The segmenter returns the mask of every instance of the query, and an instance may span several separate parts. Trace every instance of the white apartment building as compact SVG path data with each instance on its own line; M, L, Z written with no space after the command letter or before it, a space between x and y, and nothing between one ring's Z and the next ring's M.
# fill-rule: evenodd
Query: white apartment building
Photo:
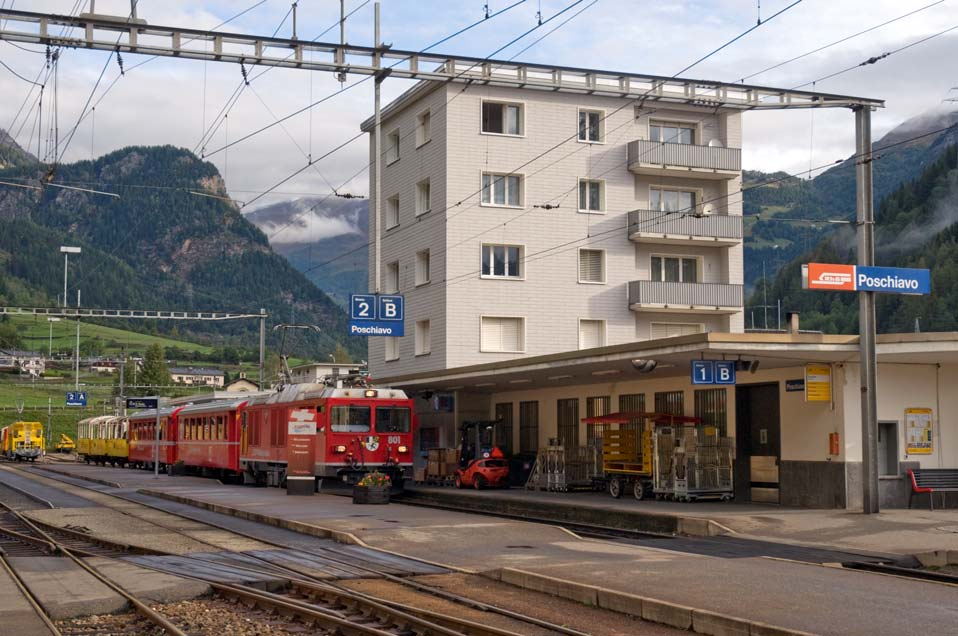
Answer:
M741 168L741 115L739 110L595 96L579 91L548 91L423 81L382 109L381 291L406 296L405 336L400 338L369 337L369 366L372 377L391 377L702 332L743 332ZM370 290L375 290L376 252L370 249ZM377 218L370 216L370 236L375 236ZM363 123L363 130L372 132L372 119Z

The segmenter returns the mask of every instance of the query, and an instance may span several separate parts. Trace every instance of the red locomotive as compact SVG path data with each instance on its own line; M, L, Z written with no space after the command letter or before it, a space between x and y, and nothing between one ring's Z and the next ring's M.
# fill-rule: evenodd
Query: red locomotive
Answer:
M246 400L220 401L160 410L160 468L179 465L181 469L205 475L241 479L246 483L283 487L289 475L289 433L305 424L310 432L309 446L312 450L311 474L319 481L326 479L355 484L368 472L377 471L389 475L394 488L401 488L412 467L415 423L414 404L403 391L366 387L361 382L359 386L331 386L324 384L289 385L274 394L253 396ZM136 467L153 468L156 411L144 411L131 416L129 430L130 464Z

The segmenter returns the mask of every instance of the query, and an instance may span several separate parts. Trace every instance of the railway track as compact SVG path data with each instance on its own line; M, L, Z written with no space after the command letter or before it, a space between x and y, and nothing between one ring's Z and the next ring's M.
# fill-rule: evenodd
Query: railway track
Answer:
M247 554L247 564L230 566L254 574L284 578L284 589L278 592L268 592L246 585L226 584L209 578L191 577L208 583L218 596L236 603L237 607L265 611L282 616L292 616L302 623L338 634L363 634L399 636L516 636L521 633L452 615L415 607L366 594L315 576L304 570L285 566ZM588 636L584 632L475 600L359 562L345 551L336 554L324 550L323 558L359 572L371 578L380 578L482 613L495 614L527 626L535 626L540 631L568 636ZM128 546L95 539L45 524L43 528L58 550L62 547L79 556L100 556L118 558L132 554L155 555L166 554L153 551L133 549ZM201 521L210 526L265 543L270 542L225 526ZM192 540L199 541L176 528L151 519L151 523ZM150 507L190 521L197 520L159 507ZM199 540L215 551L222 551L222 546ZM182 576L183 572L176 572L156 567L157 570ZM138 560L138 566L152 567ZM277 548L286 548L280 544L271 543ZM126 502L122 496L110 494ZM63 544L72 541L72 548ZM182 559L190 555L177 555Z

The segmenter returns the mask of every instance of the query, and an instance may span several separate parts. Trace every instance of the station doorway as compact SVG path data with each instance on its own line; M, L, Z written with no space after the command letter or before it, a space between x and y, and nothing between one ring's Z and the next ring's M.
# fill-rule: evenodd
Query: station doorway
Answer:
M777 383L770 383L736 386L736 441L735 492L737 501L779 504L781 444L779 387Z

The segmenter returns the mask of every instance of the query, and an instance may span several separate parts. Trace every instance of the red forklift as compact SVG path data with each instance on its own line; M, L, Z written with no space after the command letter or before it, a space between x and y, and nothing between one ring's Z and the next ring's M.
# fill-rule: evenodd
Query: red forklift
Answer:
M478 490L489 487L509 487L509 464L501 450L496 444L496 432L501 422L495 421L466 421L461 426L460 466L455 475L455 484L457 488L473 487Z

